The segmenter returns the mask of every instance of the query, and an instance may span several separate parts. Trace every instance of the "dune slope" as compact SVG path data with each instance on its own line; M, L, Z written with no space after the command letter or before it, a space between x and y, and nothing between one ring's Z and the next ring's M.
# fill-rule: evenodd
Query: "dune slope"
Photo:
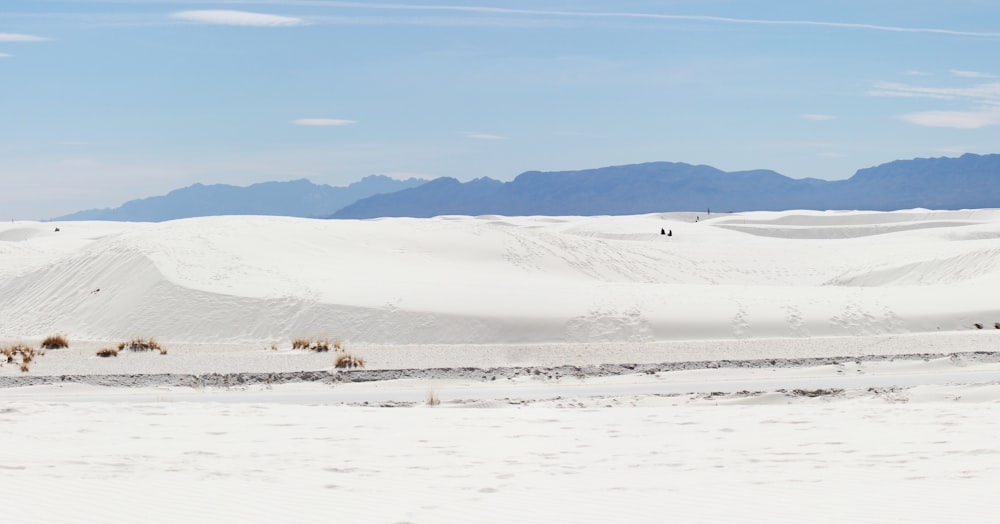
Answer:
M911 210L891 213L788 211L705 216L683 213L612 217L439 217L431 219L321 220L249 216L195 218L155 224L87 222L0 225L0 297L0 339L41 337L58 331L79 339L100 340L139 336L194 343L284 341L303 336L324 336L364 343L420 344L431 343L649 342L666 340L828 336L966 330L1000 321L1000 306L992 290L1000 289L1000 210L946 211Z

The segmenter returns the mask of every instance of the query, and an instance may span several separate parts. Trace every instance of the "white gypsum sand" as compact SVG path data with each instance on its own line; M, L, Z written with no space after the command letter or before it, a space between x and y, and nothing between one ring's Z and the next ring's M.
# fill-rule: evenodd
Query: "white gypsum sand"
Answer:
M355 344L509 344L576 343L874 335L969 330L977 321L991 327L1000 317L1000 307L994 296L1000 280L1000 210L938 212L915 210L889 213L812 211L715 215L695 223L689 214L600 217L441 217L430 219L326 220L241 216L188 219L155 224L63 223L0 225L0 253L5 263L0 270L0 339L39 338L58 331L78 340L110 340L146 335L173 343L289 344L296 337L334 337ZM674 231L671 237L659 235L661 227Z
M990 488L999 480L1000 332L993 325L1000 320L1000 211L909 211L889 213L800 211L712 215L674 214L615 217L459 217L334 221L262 217L213 217L154 224L84 223L19 223L0 226L0 341L35 346L47 335L64 334L72 345L35 358L28 373L9 363L0 368L0 470L6 483L21 488L3 513L5 522L343 521L348 522L664 522L806 521L983 522L998 511ZM301 337L334 339L367 361L362 371L335 371L336 352L293 350L290 342ZM169 353L122 351L118 357L98 358L95 351L135 337L156 338Z

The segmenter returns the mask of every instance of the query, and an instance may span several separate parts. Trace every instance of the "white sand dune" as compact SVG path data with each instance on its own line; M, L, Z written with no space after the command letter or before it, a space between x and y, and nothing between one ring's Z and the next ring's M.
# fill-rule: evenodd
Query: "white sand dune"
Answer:
M714 215L695 223L689 213L616 217L453 217L336 221L240 216L189 219L156 224L112 223L22 223L0 226L0 252L5 262L0 272L0 339L38 338L58 331L77 339L108 340L144 335L179 343L282 343L301 336L329 336L356 343L413 344L485 344L617 342L915 333L973 329L972 324L1000 322L1000 304L994 295L1000 284L1000 214L997 210L909 212L797 212ZM674 231L673 237L660 236L660 227Z
M64 333L72 346L38 357L27 374L8 364L0 370L0 477L18 490L3 510L3 522L421 522L985 522L1000 510L991 489L1000 479L1000 354L1000 300L1000 210L891 212L795 212L700 216L686 213L621 217L466 217L332 221L261 217L215 217L160 223L20 223L0 226L0 342L35 343L45 335ZM404 378L358 382L332 368L332 354L289 349L294 337L337 337L368 361L364 372ZM95 357L96 349L129 337L155 337L169 348L168 355L126 352L116 358ZM247 374L307 373L309 383L241 382Z

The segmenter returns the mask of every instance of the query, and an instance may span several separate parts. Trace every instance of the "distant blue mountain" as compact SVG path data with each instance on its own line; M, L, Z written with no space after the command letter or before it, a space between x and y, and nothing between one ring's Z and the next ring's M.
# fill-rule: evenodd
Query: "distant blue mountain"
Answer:
M561 172L527 172L506 183L484 178L463 183L451 178L440 178L417 187L362 199L337 211L330 218L425 217L451 214L474 215L490 214L511 215L616 215L674 211L697 211L710 209L721 211L812 209L820 210L837 209L888 210L913 208L950 209L1000 207L1000 155L966 155L956 158L938 158L902 160L860 170L848 180L793 179L769 170L725 172L709 166L660 162Z
M197 184L172 191L165 195L130 201L117 208L87 210L56 218L53 220L84 220L143 221L156 222L189 217L227 215L274 215L304 217L325 217L337 210L358 200L379 194L417 187L427 180L411 179L402 181L379 175L372 175L345 187L336 187L314 184L305 179L285 182L266 182L244 187L220 184L216 185Z

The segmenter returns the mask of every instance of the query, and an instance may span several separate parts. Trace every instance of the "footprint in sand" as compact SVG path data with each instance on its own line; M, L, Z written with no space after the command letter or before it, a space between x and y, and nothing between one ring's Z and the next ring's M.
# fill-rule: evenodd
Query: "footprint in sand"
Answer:
M740 338L750 336L750 326L748 320L748 313L745 307L742 303L737 303L737 312L732 320L733 333L736 338Z
M805 326L801 310L794 306L787 305L782 307L786 315L786 320L792 335L806 337L810 335L809 331Z

